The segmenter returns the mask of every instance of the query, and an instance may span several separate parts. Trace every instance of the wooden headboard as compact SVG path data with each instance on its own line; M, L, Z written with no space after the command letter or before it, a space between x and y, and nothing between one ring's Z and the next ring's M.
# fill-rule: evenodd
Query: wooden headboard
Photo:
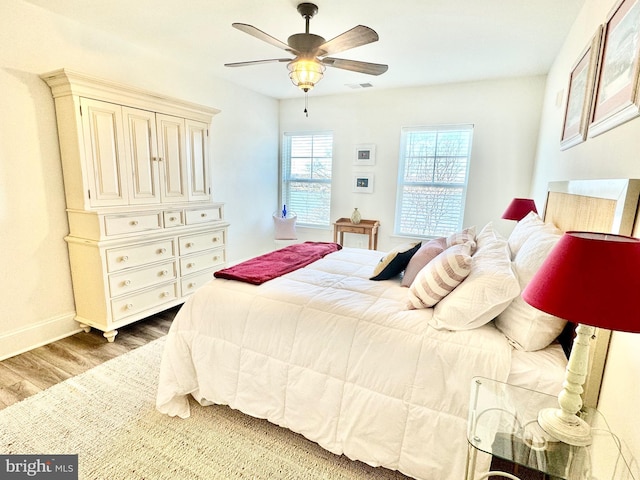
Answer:
M621 179L619 180L584 180L553 182L549 184L544 212L544 221L552 223L563 231L577 230L639 236L640 223L638 216L640 193L640 179ZM597 329L590 348L589 373L584 388L583 401L584 405L593 407L597 405L611 334L609 330ZM563 334L572 333L574 325L568 325Z

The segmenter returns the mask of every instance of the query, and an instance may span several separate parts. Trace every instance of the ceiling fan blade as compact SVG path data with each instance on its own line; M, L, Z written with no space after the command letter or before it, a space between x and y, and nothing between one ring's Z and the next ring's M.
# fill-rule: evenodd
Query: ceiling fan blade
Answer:
M273 37L266 33L251 25L240 23L232 23L233 27L239 30L257 38L265 42L282 49L288 51L292 52L296 54L298 53L285 43Z
M388 65L351 60L334 58L329 57L321 60L323 64L332 67L362 73L373 75L379 75L386 72L388 69Z
M250 61L241 62L237 62L224 64L224 66L229 67L234 67L249 66L261 64L281 62L279 63L290 62L294 59L286 58L280 58L278 59L270 59Z
M319 47L319 56L331 55L337 53L363 45L375 42L379 39L378 34L372 29L363 25L359 25L328 41Z

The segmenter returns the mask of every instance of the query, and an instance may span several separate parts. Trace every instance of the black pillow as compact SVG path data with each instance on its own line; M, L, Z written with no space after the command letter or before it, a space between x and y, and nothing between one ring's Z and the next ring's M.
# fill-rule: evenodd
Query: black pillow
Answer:
M421 242L416 243L406 244L395 248L382 258L373 271L374 275L369 279L377 281L390 279L398 275L403 271L404 271L413 255L417 252L421 245Z

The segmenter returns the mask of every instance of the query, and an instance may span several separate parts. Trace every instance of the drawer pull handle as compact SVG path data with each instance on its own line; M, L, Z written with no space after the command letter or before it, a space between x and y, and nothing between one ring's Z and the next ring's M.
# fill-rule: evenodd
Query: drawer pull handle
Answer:
M123 285L126 286L132 285L131 284L131 280L125 280L124 282L123 280Z
M213 243L217 243L219 241L219 237L213 237L212 240Z
M171 217L168 219L172 222L176 221L178 219L175 217Z
M162 248L160 249L159 249L157 253L159 254L163 254L166 253L166 248Z
M127 262L129 259L130 258L126 255L122 256L120 258L121 263L122 262Z
M185 266L187 266L187 268L191 268L195 267L195 263L189 263Z
M219 256L214 256L213 259L213 261L217 261L219 260Z
M195 288L197 284L195 283L197 282L192 282L189 284L189 288Z
M168 297L170 296L170 292L168 291L164 291L166 292L162 292L161 297Z
M203 218L207 216L207 213L203 212L200 216L203 217Z
M161 276L167 276L168 274L168 270L165 270L161 271Z
M189 243L186 243L185 247L187 248L191 248L193 245L193 243L191 242L187 242Z
M125 310L131 310L135 307L134 306L132 303L128 303L130 304L127 304L125 308L127 309Z
M138 221L136 220L132 220L130 223L131 226L136 226L138 225Z

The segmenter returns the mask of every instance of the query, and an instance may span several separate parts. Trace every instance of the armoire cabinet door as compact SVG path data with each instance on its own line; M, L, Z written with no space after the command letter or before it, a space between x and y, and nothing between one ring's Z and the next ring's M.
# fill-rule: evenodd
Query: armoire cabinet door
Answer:
M208 127L206 123L186 119L187 143L187 158L189 174L189 199L193 201L208 200L210 196L209 163L208 144Z
M91 99L81 98L80 100L83 130L83 134L90 202L92 206L126 205L128 203L127 162L124 153L124 137L122 121L121 106Z
M162 114L156 114L159 162L162 174L161 189L161 198L163 202L175 202L188 201L187 184L186 154L185 119Z
M129 204L153 204L160 203L160 186L158 162L156 127L156 116L154 112L126 107L122 108L125 127L125 136L126 152L130 166L129 199Z

